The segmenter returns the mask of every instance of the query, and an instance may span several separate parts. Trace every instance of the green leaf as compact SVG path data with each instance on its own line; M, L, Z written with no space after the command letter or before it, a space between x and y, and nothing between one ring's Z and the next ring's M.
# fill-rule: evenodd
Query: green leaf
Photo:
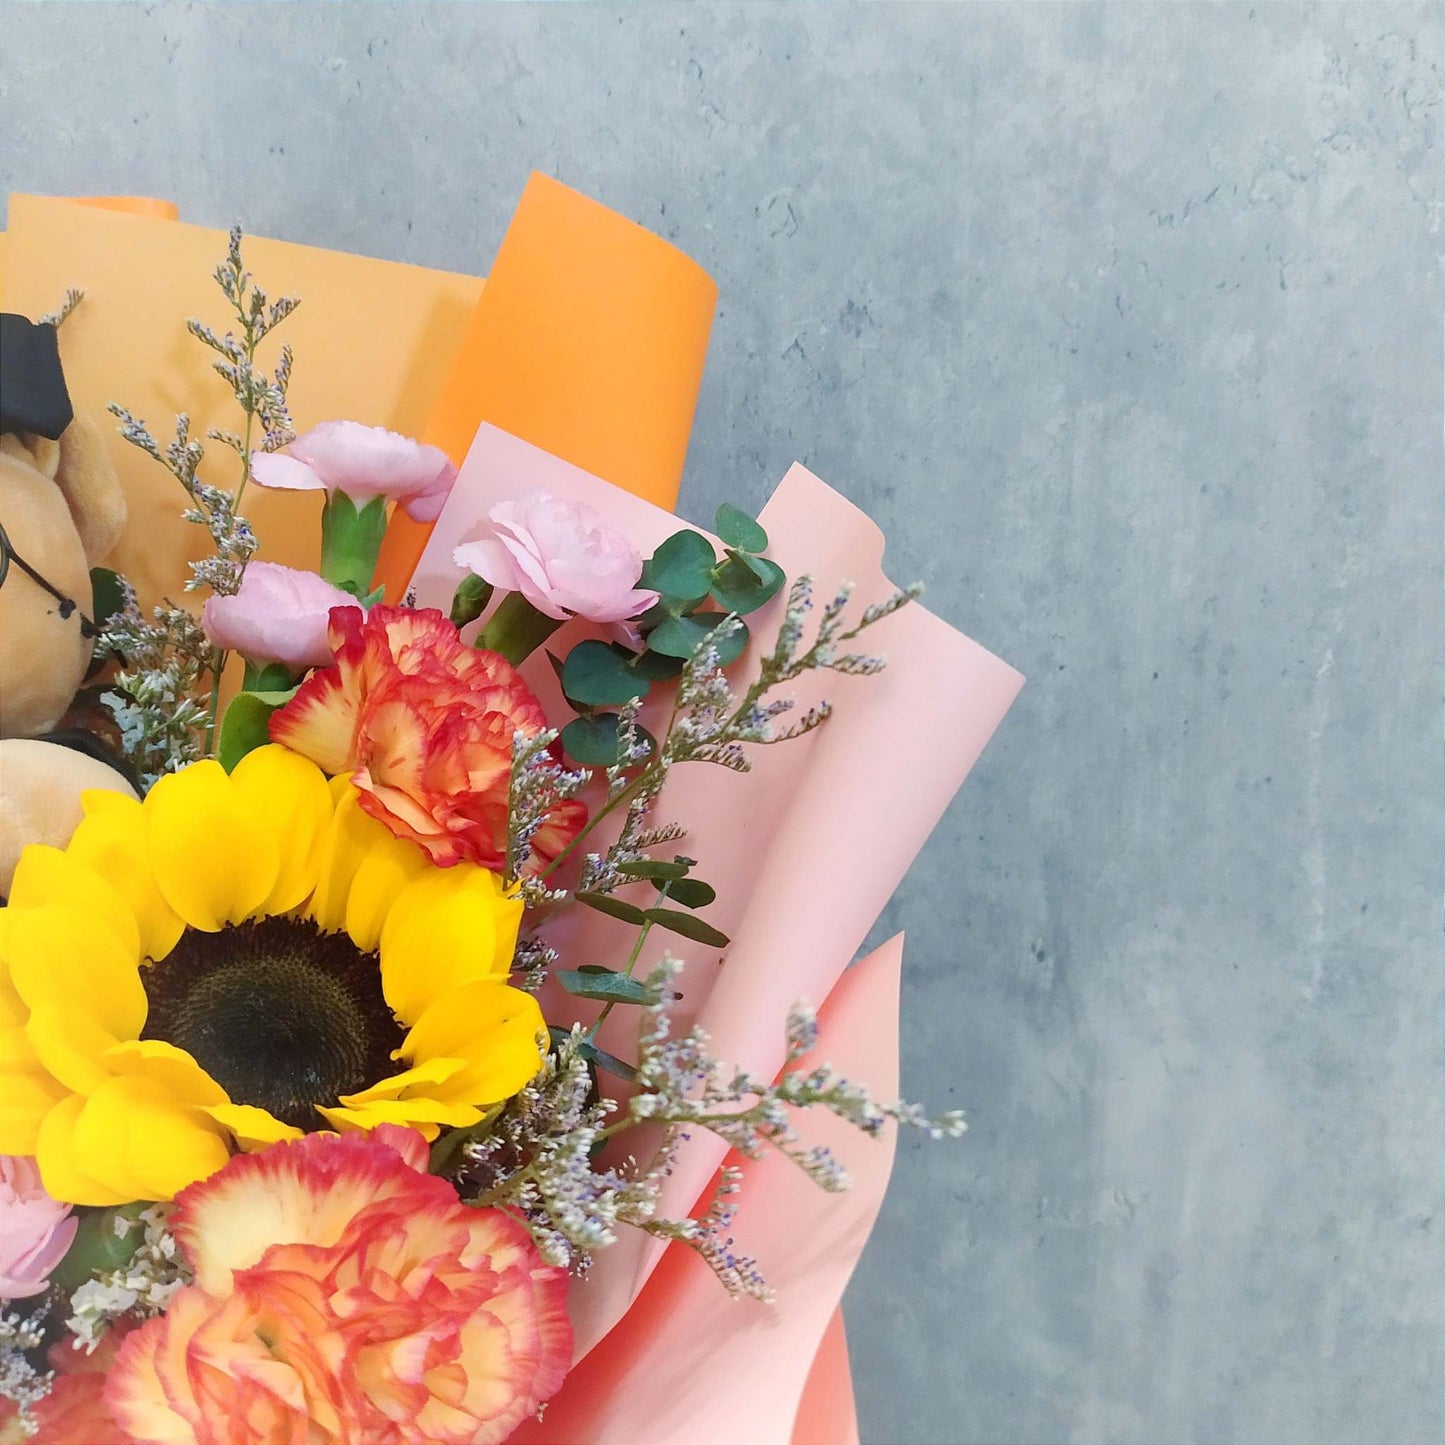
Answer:
M630 666L634 672L653 681L666 681L677 677L682 670L683 659L669 657L649 650L639 654ZM666 617L671 618L670 612Z
M632 620L639 630L644 634L676 614L679 608L670 606L665 602L660 600L649 609Z
M668 902L676 902L689 909L703 908L715 901L716 892L710 885L700 880L683 878L671 884L668 889L667 898Z
M617 871L629 877L657 880L679 880L685 878L691 864L680 860L671 862L649 859L641 859L634 861L617 864Z
M718 560L711 544L702 534L691 531L682 531L666 539L644 565L639 586L658 591L666 597L689 601L701 600L707 596L711 585L711 573Z
M111 569L102 567L90 568L92 591L92 617L97 626L101 626L124 607L124 597L119 575Z
M296 679L291 670L286 664L275 662L257 664L245 659L242 687L245 691L255 693L282 692L295 687Z
M690 616L672 618L654 631L648 642L652 649L665 655L686 659L691 657L711 632L724 620L725 613L696 613ZM725 667L736 661L746 647L749 635L746 624L740 624L719 640L719 663Z
M620 755L620 719L617 713L597 713L576 718L561 730L560 739L565 750L573 760L587 767L612 767L618 762ZM656 749L656 741L646 729L634 727L638 738L646 744L650 753Z
M296 688L284 691L242 691L235 696L227 708L221 724L217 753L218 759L229 774L250 751L270 742L268 727L270 716L295 695Z
M494 589L490 583L476 574L468 574L457 587L450 607L450 621L459 628L475 620L482 615L491 599Z
M560 682L569 701L586 706L619 706L646 695L650 688L649 680L628 666L633 655L624 648L598 640L586 640L573 647L563 665Z
M635 1082L637 1078L636 1068L590 1042L584 1042L577 1048L582 1057L601 1069L628 1082Z
M663 907L647 909L643 915L656 926L672 931L690 939L717 947L725 947L730 940L727 936L693 914Z
M721 540L730 547L752 553L760 553L767 549L768 543L767 533L758 522L731 504L723 503L718 509L716 516L716 531Z
M560 738L564 750L576 762L588 767L611 767L617 763L620 748L618 724L620 715L614 713L598 713L576 718L561 729Z
M654 1002L654 994L642 983L624 974L593 967L576 970L558 970L553 975L565 990L577 997L614 1002L645 1004Z
M742 615L755 611L775 596L787 578L783 570L770 560L730 551L727 559L714 573L712 593L719 603L731 611Z
M648 916L641 908L613 896L586 891L574 894L575 901L587 907L629 923L639 925L645 922Z

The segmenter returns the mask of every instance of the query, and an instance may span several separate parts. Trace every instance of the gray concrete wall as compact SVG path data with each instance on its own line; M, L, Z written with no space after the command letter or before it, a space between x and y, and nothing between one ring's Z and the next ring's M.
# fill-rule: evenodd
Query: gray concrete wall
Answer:
M716 275L723 293L683 497L698 518L725 495L755 505L796 456L866 506L888 531L894 575L928 579L931 605L1029 674L1029 687L887 914L909 932L906 1084L913 1095L970 1109L974 1129L960 1145L904 1145L887 1210L848 1300L864 1434L869 1442L1423 1442L1442 1438L1440 782L1442 11L1428 6L641 6L226 5L208 7L7 5L0 17L0 188L172 195L192 219L454 269L485 270L528 168L545 168L679 242Z

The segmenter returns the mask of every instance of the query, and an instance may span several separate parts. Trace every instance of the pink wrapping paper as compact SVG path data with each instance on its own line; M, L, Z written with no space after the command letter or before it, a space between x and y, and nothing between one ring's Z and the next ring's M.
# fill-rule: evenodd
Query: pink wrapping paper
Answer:
M538 1422L513 1435L511 1445L582 1441L605 1445L738 1445L845 1445L852 1423L851 1410L839 1409L797 1432L795 1424L810 1371L883 1200L894 1154L894 1133L871 1140L835 1118L818 1115L805 1121L808 1141L830 1146L855 1177L852 1190L825 1195L794 1164L777 1153L740 1163L744 1178L737 1232L741 1249L755 1255L778 1296L773 1304L726 1300L710 1270L686 1247L671 1245L617 1328L574 1371ZM902 941L901 934L844 974L820 1015L819 1044L812 1061L830 1061L850 1078L865 1079L878 1097L895 1097L898 1086L898 1004Z
M889 658L886 672L869 678L808 674L788 687L802 711L825 696L836 705L828 724L803 739L751 750L755 769L744 777L703 763L675 768L654 818L690 827L681 848L700 861L695 874L715 885L719 899L704 915L733 939L722 960L717 950L654 932L655 951L641 961L640 974L665 950L684 960L676 1026L698 1022L712 1035L714 1055L771 1079L785 1059L783 1020L792 1001L828 1001L861 943L1023 683L1012 668L914 603L868 630L857 647ZM616 1356L655 1318L690 1298L692 1273L708 1274L687 1252L668 1248L640 1231L623 1231L572 1292L579 1363L538 1440L694 1442L712 1438L703 1408L655 1429L631 1414L626 1394L596 1399L574 1420L567 1402L589 1377L617 1380ZM460 576L451 555L495 502L536 488L592 503L626 531L644 555L679 527L677 518L490 426L481 427L411 581L419 605L447 609ZM820 604L846 579L855 582L854 614L893 590L881 571L884 538L868 518L800 465L794 464L759 517L770 536L769 554L790 576L812 575ZM733 1440L790 1439L805 1380L887 1184L887 1160L851 1194L851 1225L803 1269L773 1270L791 1320L804 1321L773 1354L790 1356L789 1386L768 1391L767 1418ZM759 1164L737 1220L740 1244L760 1253L758 1229L784 1198L805 1223L802 1239L818 1238L824 1215L843 1226L837 1205L782 1160L781 1171ZM549 928L549 939L571 963L616 959L632 941L625 924L575 907ZM705 1135L690 1140L667 1181L661 1209L672 1216L696 1212L727 1152L724 1144ZM742 1326L762 1338L768 1317L748 1304L731 1305L710 1276L690 1328ZM858 1069L880 1097L896 1086L896 976L890 1009L862 1015L871 1045L890 1050L889 1078ZM553 720L571 715L540 651L522 669ZM784 602L781 597L748 620L759 643L733 671L744 682L754 654L774 638ZM609 1017L600 1041L625 1058L633 1053L636 1022L624 1009ZM688 1409L727 1374L707 1367L689 1378ZM588 631L575 622L553 636L547 647L560 657ZM665 724L664 704L651 699L642 719L657 734ZM725 1342L718 1336L692 1363L711 1360ZM659 1391L652 1380L641 1395L655 1413ZM638 1129L628 1146L641 1155L647 1139ZM543 999L549 1018L560 1019L557 999ZM808 1130L823 1135L822 1120L808 1119ZM844 1162L858 1168L856 1143Z

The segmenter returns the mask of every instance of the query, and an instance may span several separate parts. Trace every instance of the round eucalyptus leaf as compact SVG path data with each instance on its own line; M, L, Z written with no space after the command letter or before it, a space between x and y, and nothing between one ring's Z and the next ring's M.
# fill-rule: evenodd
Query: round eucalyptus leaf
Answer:
M768 547L768 537L766 531L758 522L736 507L724 502L718 509L716 516L716 533L726 545L746 552L760 553Z
M564 693L570 701L587 706L619 706L646 695L650 686L648 679L629 666L633 656L626 649L598 640L587 640L576 645L565 658L560 677Z
M659 591L664 597L687 601L697 601L707 596L711 585L711 572L718 561L710 541L694 531L681 531L666 539L644 565L640 582L641 587Z
M671 619L653 632L649 640L651 650L669 656L684 659L690 658L726 616L720 613L697 613ZM719 662L725 667L736 661L745 649L748 641L747 625L740 623L718 639Z
M719 603L733 612L743 615L756 611L775 596L785 581L783 570L768 559L752 557L739 553L730 553L728 559L715 571L712 589L713 595Z
M561 730L560 740L564 749L573 760L587 767L612 767L618 762L621 752L620 722L619 715L614 713L597 713L574 719ZM644 728L636 727L636 734L651 752L655 750L656 741Z

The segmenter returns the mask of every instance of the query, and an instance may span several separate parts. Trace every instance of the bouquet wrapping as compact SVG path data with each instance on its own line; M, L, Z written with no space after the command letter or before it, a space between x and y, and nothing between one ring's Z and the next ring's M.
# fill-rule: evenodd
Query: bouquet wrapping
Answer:
M712 281L677 249L552 180L532 177L487 281L250 238L246 261L271 284L306 300L287 329L302 359L289 400L299 428L342 416L421 438L457 464L445 503L424 523L393 513L375 570L378 600L448 613L458 595L459 557L487 536L487 519L533 493L592 510L644 557L667 545L715 299ZM807 670L788 682L798 717L828 718L782 746L750 749L750 771L678 765L654 802L655 819L685 822L688 860L716 896L697 935L668 935L671 1030L703 1029L713 1055L764 1081L823 1061L885 1096L897 1091L901 936L853 962L897 884L1009 707L1023 679L1006 664L914 603L882 615L867 635L888 668L858 676ZM839 1301L883 1199L893 1155L891 1124L869 1139L818 1109L801 1131L852 1176L852 1189L826 1194L781 1151L740 1159L717 1132L690 1133L660 1183L659 1217L702 1218L726 1169L739 1171L738 1245L776 1293L772 1304L730 1304L706 1263L679 1239L623 1229L568 1286L572 1365L541 1416L516 1426L515 1441L844 1441L857 1438ZM120 399L138 416L186 412L197 426L219 425L228 392L177 340L173 318L215 309L204 279L225 238L178 222L155 206L14 197L0 261L2 309L37 316L76 282L89 293L60 333L66 376L78 410ZM883 536L859 510L796 464L759 515L768 559L782 576L816 578L824 602L846 580L859 607L885 604L895 589L882 573ZM194 541L163 472L116 437L109 447L125 488L130 520L111 560L147 602L173 592ZM588 643L609 647L629 626L566 610L519 671L550 723L573 710L562 662ZM302 568L319 550L324 520L282 490L246 494L263 561ZM631 1059L639 1046L637 1013L571 994L550 978L537 995L548 1023L583 1026L604 1057ZM601 909L568 907L540 921L534 936L563 960L612 960L628 948L627 918ZM794 596L777 593L746 618L752 637L765 642L792 624ZM661 1126L645 1126L602 1149L601 1164L622 1168L661 1140ZM666 739L675 694L658 685L628 722ZM799 998L821 1007L806 1052L791 1049L782 1024ZM746 651L728 676L743 691L764 667L764 647ZM593 829L587 847L606 850L627 826L623 810ZM495 612L463 621L462 639L496 637ZM596 817L609 796L596 777L578 795ZM713 555L737 559L736 538L702 533ZM247 685L234 659L223 694ZM613 895L627 901L648 887L640 879Z

